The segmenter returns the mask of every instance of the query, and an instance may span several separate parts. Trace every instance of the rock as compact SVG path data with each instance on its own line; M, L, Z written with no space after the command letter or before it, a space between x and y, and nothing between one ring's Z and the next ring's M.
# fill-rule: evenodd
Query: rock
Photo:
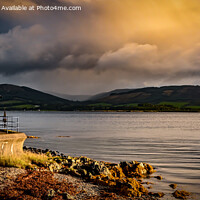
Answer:
M68 193L66 192L62 194L64 198L65 199L70 200L74 200L74 197Z
M69 167L73 167L76 166L75 160L73 159L68 159L68 165Z
M51 154L52 156L56 156L57 154L55 151L51 151Z
M163 179L162 176L155 176L155 178L159 179L157 180L162 180Z
M60 138L66 138L64 137L68 138L72 136L70 136L56 136Z
M112 163L108 162L98 161L82 156L76 157L67 156L61 153L60 155L58 151L52 151L48 149L43 150L34 148L27 148L25 145L24 149L30 149L30 151L38 153L42 153L46 154L49 158L48 159L47 168L52 172L58 172L66 174L72 174L70 175L81 177L87 180L96 184L99 184L103 186L109 186L109 188L115 192L120 195L125 195L129 197L140 197L148 193L147 189L144 187L140 181L134 178L141 178L146 177L151 173L155 172L154 168L150 165L145 163L134 161L128 162L124 161L119 164ZM74 199L74 197L67 193L63 193L63 199ZM52 192L49 191L50 197ZM162 194L157 195L159 198Z
M165 194L162 192L155 193L153 192L149 192L149 195L156 197L159 197L160 198L164 196Z
M51 198L55 196L55 191L53 189L49 189L47 195L48 198Z
M147 171L147 174L151 174L155 172L156 172L153 167L149 164L146 164L145 162L144 166Z
M67 156L67 160L72 159L72 157L71 156Z
M43 153L45 153L49 152L49 149L45 149L44 151L43 149Z
M127 161L122 161L124 162L120 162L120 166L123 168L130 165L129 164Z
M85 163L89 161L90 160L86 157L80 157L80 162L81 162Z
M135 165L136 163L136 161L133 161L129 162L130 164Z
M74 169L70 171L72 172L69 174L80 177L81 175L78 170Z
M90 180L93 180L94 178L92 174L92 173L89 172L88 177Z
M157 194L157 197L161 198L162 197L165 195L163 192L159 192L155 194Z
M39 139L41 137L33 136L27 136L27 138L35 139Z
M109 170L105 165L101 170L100 172L104 174L102 175L109 176L107 177L111 176L111 172Z
M79 172L80 173L82 177L86 177L88 173L85 169L80 169Z
M125 173L124 175L123 171L121 167L114 166L114 167L109 168L111 175L114 177L124 178L125 177Z
M49 167L49 170L52 172L54 172L54 167L52 163Z
M144 168L144 167L143 163L140 163L139 166L143 168Z
M172 189L176 189L177 188L177 184L171 184L169 185Z
M63 157L66 156L62 153L60 154L62 158Z
M142 176L144 175L147 174L147 171L144 166L143 163L138 163L140 164L135 164L136 168L135 167L135 171L137 174L135 175Z
M182 190L176 190L173 194L174 197L180 199L186 199L189 195L190 197L190 193L186 191Z
M130 178L128 178L120 181L121 185L118 189L118 186L116 189L120 191L120 193L129 197L140 197L143 193L147 193L147 189L139 183L134 179ZM117 185L119 185L118 183Z
M42 149L37 149L37 153L41 154L42 153Z
M62 161L59 157L57 157L53 160L55 161L59 164L63 162Z
M56 163L51 163L48 167L51 172L59 172L60 169L61 171L62 166L55 162Z
M120 166L123 170L123 172L126 176L131 177L136 177L136 176L140 177L144 177L149 175L150 174L155 172L155 171L151 165L144 163L138 163L137 161L134 161L130 162L122 162L121 161Z

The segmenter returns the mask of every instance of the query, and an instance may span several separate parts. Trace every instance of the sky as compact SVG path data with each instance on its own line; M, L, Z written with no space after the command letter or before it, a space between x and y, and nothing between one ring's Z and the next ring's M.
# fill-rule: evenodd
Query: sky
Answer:
M5 0L0 2L0 7L11 5L78 5L82 6L82 11L4 11L0 10L0 83L5 83L21 85L30 87L44 91L66 94L94 94L121 88L134 88L154 86L173 85L200 85L200 0L102 0Z

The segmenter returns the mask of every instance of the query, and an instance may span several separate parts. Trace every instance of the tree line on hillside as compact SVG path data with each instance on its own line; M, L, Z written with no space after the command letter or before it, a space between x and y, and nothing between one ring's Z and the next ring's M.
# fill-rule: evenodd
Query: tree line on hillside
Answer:
M0 105L0 109L3 110L6 108L6 110L45 110L49 111L53 110L58 111L124 111L128 112L135 111L158 112L179 112L183 111L185 112L196 111L200 111L200 108L197 107L195 108L184 106L180 107L172 105L161 105L157 104L157 105L149 103L145 103L141 104L133 105L126 104L122 105L114 105L98 104L94 105L90 104L78 104L78 103L74 105L56 104L41 104L37 105L29 104L11 104L6 106Z

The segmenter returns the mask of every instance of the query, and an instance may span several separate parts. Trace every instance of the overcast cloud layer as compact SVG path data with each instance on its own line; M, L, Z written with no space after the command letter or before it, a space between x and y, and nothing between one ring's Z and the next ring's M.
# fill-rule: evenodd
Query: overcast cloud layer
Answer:
M74 5L82 5L82 11L70 12L0 12L0 73L1 83L10 83L30 86L41 90L75 94L88 94L101 92L117 88L130 88L176 84L199 84L200 68L200 5L198 0L162 0L164 1L156 0L117 0L95 0L91 1L87 0L73 1ZM44 4L72 5L72 1L65 0L59 1L46 0ZM27 3L31 5L40 2L35 0ZM12 5L22 2L16 0ZM8 4L14 1L7 1Z

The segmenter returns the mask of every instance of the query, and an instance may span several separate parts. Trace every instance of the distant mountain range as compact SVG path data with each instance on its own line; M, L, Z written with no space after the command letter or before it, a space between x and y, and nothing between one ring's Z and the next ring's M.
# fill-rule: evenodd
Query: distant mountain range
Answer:
M155 87L139 88L141 89L115 90L110 92L109 95L99 96L99 98L95 98L94 101L99 103L120 104L141 103L147 103L158 104L162 102L186 102L190 104L200 105L200 86L195 86L185 85L183 86L171 86Z
M114 93L116 94L124 92L127 92L132 90L134 89L115 89L117 90L113 90L108 92L101 93L94 95L74 95L64 94L52 92L46 92L51 94L59 97L73 101L93 101L98 100L98 99L107 97L112 94Z
M118 94L127 92L135 90L133 89L115 89L117 90L113 90L109 92L100 93L90 97L88 100L90 100L94 101L100 99L105 98L113 94Z
M2 84L0 87L0 109L4 109L6 107L7 110L51 110L116 110L123 110L130 111L128 110L165 111L200 111L200 86L192 86L188 85L178 86L174 86L152 87L136 89L120 89L95 95L91 97L89 96L81 96L86 99L89 98L89 100L85 101L72 101L36 90L26 87L6 84Z

